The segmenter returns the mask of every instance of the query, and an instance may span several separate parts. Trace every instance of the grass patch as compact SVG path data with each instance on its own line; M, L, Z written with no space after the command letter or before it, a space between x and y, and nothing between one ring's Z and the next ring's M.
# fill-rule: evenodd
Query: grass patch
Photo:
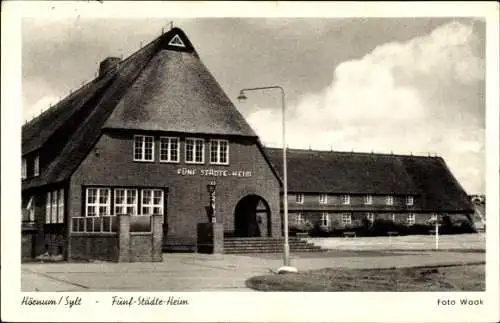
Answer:
M260 291L282 291L339 292L343 291L350 292L418 292L441 291L485 291L485 267L484 263L471 265L436 266L405 268L361 269L341 269L327 268L283 275L275 274L252 277L246 281L247 287Z

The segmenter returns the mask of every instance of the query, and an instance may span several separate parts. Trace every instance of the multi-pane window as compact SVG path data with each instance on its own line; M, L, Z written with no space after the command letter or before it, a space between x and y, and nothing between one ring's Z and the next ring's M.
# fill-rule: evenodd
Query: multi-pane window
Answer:
M120 189L114 189L114 215L121 215L125 214L130 215L137 215L137 201L138 203L137 194L137 190L133 189Z
M368 212L366 215L367 219L371 222L374 222L375 218L375 214L371 212Z
M51 223L57 223L57 219L58 219L57 215L58 207L58 191L54 191L52 192L51 209Z
M46 199L46 210L45 223L64 223L64 189L55 190L47 192Z
M185 162L188 163L197 163L201 164L204 163L204 139L188 138L186 139L185 154Z
M296 224L300 224L304 223L304 216L302 212L298 212L297 214L296 212Z
M387 196L386 197L386 201L385 199L386 205L393 205L394 201L393 196L389 196L391 195Z
M22 179L26 179L27 175L27 163L26 158L22 158L22 162L21 177Z
M364 198L364 204L369 205L371 205L373 202L373 196L371 195L366 195Z
M330 217L328 213L324 212L323 212L321 216L321 225L323 226L327 226L327 228L330 224Z
M35 220L35 205L34 196L31 196L27 204L26 208L28 215L28 221L30 222L34 222Z
M296 201L296 203L301 204L305 203L304 202L304 194L302 193L296 193L295 197Z
M135 135L134 138L134 161L154 161L154 136Z
M405 203L406 201L406 205L411 206L415 203L414 202L413 196L406 196Z
M141 215L163 214L163 190L157 189L143 189L141 193L142 193L142 200Z
M351 204L350 203L350 196L346 194L345 194L341 196L341 203L345 205Z
M226 140L210 140L210 163L213 164L228 164L229 162L229 150L228 141Z
M45 222L47 223L51 223L51 192L47 192L46 198L46 202L45 207L46 205L46 213Z
M87 199L86 200L86 216L90 217L95 216L104 216L111 214L110 210L111 208L110 188L87 188L86 195Z
M160 137L160 161L163 162L179 162L179 138L173 137Z
M415 224L415 215L414 213L410 213L409 215L408 213L407 222L410 226L411 225Z
M327 194L320 194L319 197L319 204L327 204L328 198Z
M64 190L62 189L61 188L58 192L58 203L57 207L58 209L57 214L58 214L57 218L57 222L59 223L63 223L64 221Z
M345 224L351 224L351 213L345 212L346 213L342 213L341 218L342 223Z
M39 176L40 171L39 162L39 157L37 154L34 159L34 176Z

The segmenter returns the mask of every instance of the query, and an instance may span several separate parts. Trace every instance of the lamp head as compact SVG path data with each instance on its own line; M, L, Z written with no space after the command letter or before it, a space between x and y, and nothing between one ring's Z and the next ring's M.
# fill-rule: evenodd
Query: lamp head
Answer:
M213 194L215 191L216 187L216 183L215 181L211 181L208 185L207 183L207 189L208 193Z
M244 103L242 102L246 101L247 97L244 93L244 91L242 90L240 90L240 93L238 97L237 98L240 103Z

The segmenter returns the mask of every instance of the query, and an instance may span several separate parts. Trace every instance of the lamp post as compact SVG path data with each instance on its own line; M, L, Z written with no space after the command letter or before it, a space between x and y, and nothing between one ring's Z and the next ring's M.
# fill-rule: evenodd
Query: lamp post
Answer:
M207 190L209 194L209 210L210 222L212 223L216 223L215 210L215 195L216 185L215 181L211 181L208 185L207 183Z
M280 90L281 94L282 108L282 134L283 156L283 190L284 224L284 266L290 267L290 263L289 258L290 250L288 238L288 214L287 181L286 137L285 116L285 92L282 86L275 85L274 86L270 86L249 88L241 89L239 95L237 99L241 102L247 99L245 92L252 91L259 91L276 89Z

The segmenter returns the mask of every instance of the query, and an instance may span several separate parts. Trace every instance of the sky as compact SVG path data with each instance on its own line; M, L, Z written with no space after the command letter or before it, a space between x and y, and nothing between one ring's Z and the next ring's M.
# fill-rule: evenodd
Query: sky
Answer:
M128 56L160 35L162 28L168 30L170 22L185 31L204 63L265 144L272 147L281 147L281 105L279 92L268 91L247 93L248 100L241 104L236 98L241 88L274 85L284 86L286 94L287 147L309 149L442 156L468 194L485 193L485 23L480 19L435 18L211 18L187 19L170 18L130 19L85 19L78 17L54 20L25 18L22 23L22 119L28 120L95 77L100 61L108 56Z

